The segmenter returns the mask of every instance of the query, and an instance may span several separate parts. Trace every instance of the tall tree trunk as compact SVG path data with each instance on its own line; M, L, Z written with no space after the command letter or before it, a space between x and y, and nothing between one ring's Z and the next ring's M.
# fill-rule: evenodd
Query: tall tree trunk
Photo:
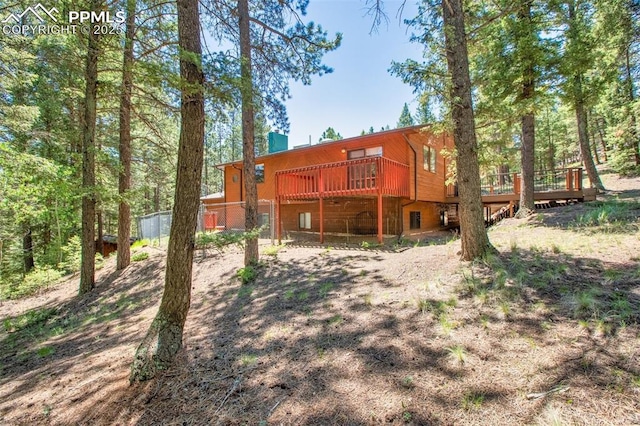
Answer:
M31 272L34 269L35 265L33 253L33 244L32 231L31 227L28 223L23 226L23 256L24 272L27 273Z
M526 105L528 110L521 118L522 141L521 152L521 172L520 203L518 217L525 217L535 212L534 187L535 152L535 117L531 106L535 93L535 73L532 40L535 35L532 20L531 10L532 0L524 1L518 11L519 24L522 29L519 35L520 50L528 53L522 56L527 58L522 65L522 72L523 80L520 100Z
M131 101L133 81L133 67L134 63L133 46L133 41L135 30L136 0L127 0L127 12L123 61L122 85L121 90L119 118L119 148L120 168L118 188L119 196L117 251L116 269L121 270L130 265L130 244L131 210L128 198L128 194L131 187Z
M587 119L585 107L585 95L583 87L583 75L581 71L576 70L572 78L572 92L571 94L574 106L576 117L581 158L592 186L604 192L604 187L601 181L590 150L589 138L587 128ZM569 36L568 37L570 42L577 42L579 31L574 0L567 1L569 18L568 27Z
M160 210L160 187L158 182L154 188L154 193L153 200L154 212L159 212Z
M596 130L597 130L599 137L600 143L602 147L602 151L604 160L604 163L608 161L607 149L605 141L605 137L604 132L600 124L601 117L597 117L595 121Z
M241 67L242 126L243 150L243 175L245 187L245 231L252 231L258 227L258 217L257 212L258 202L257 189L255 177L255 120L253 87L249 11L248 0L238 0L238 6L240 37ZM245 253L244 262L246 266L259 260L258 238L247 238L245 245Z
M640 166L640 135L638 129L635 113L631 107L635 99L635 90L633 81L632 70L631 72L630 45L625 50L626 81L629 98L629 104L631 123L631 136L633 147L633 152L636 166Z
M96 240L95 245L96 243L96 252L102 255L104 254L104 240L103 242L104 229L103 214L102 209L98 206L96 213L97 229Z
M458 155L456 163L460 205L460 221L462 250L461 255L463 260L471 260L481 257L492 249L487 235L484 221L478 159L478 149L475 132L474 116L471 95L471 87L462 0L442 0L446 53L448 70L452 80L450 96L451 102L451 111L454 129L453 136Z
M99 53L98 36L91 30L88 36L88 45L85 76L84 118L82 135L83 139L82 150L83 157L82 170L82 185L83 189L82 208L81 270L79 292L80 296L87 293L95 287L95 217L96 213L95 144L96 110L97 81L98 73L97 66ZM99 10L99 1L93 0L91 4L91 10Z
M600 179L598 172L596 168L590 148L589 138L587 128L587 119L583 99L580 97L575 100L574 105L576 116L581 157L591 184L600 191L604 191L605 189ZM577 86L580 87L580 94L581 92L581 79L579 76Z
M601 163L598 152L596 135L594 125L594 120L592 111L587 111L587 124L589 132L591 145L591 149L593 153L596 165L600 165Z
M193 254L201 185L204 142L204 97L203 92L204 78L201 66L202 51L201 50L198 0L177 0L179 48L181 52L180 69L182 84L181 109L181 123L173 213L167 257L164 292L158 312L147 333L136 352L130 375L130 382L152 379L158 371L167 368L173 361L177 352L182 348L182 335L190 304Z

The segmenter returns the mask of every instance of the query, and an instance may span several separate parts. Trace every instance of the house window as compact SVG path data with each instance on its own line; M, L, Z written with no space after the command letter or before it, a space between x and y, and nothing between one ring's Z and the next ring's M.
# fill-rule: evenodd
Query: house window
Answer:
M410 211L410 229L420 229L421 227L421 213L418 211Z
M264 183L265 175L265 171L264 164L256 164L255 169L255 175L256 183Z
M348 159L350 160L362 158L367 157L381 157L383 152L381 147L375 147L371 148L353 150L348 152Z
M356 164L348 167L348 189L372 189L376 187L376 181L377 171L376 164L366 162L363 164ZM359 149L348 152L348 160L362 159L368 157L382 157L382 147L372 147L374 148Z
M434 173L436 172L436 158L437 156L435 147L424 145L423 148L423 164L424 170Z
M299 213L299 228L302 229L311 229L311 213L309 212L302 212L304 213Z

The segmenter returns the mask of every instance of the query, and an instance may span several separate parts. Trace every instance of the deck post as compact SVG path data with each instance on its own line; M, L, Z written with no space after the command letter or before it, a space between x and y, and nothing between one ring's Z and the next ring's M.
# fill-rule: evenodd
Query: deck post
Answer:
M278 244L281 245L281 231L282 233L281 224L281 205L280 198L279 175L276 173L275 177L276 181L276 219L275 217L276 223L276 229Z
M575 186L576 190L582 190L583 168L578 168L576 171Z
M318 172L318 183L319 205L319 218L320 222L319 224L320 244L324 243L324 223L323 200L323 188L324 190L322 168Z
M381 244L383 243L383 199L381 190L379 188L378 192L377 209L378 216L377 217L377 235L378 243Z
M568 168L566 172L566 190L571 191L573 188L573 170L572 168Z
M516 194L520 194L521 190L521 186L520 177L518 173L513 173L513 185L514 193Z

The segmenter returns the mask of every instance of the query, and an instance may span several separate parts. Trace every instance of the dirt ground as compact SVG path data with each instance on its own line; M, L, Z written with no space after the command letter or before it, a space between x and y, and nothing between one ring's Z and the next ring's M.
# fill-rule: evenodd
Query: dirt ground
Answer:
M525 220L506 219L490 230L490 239L500 254L475 264L458 261L459 241L449 234L414 245L371 248L288 244L277 249L263 244L263 261L254 283L242 285L236 275L244 260L240 250L197 252L193 274L192 303L184 335L184 346L174 367L152 382L130 386L127 378L133 354L155 314L162 292L165 252L146 247L150 257L117 274L113 258L98 272L96 291L83 298L77 298L78 276L70 277L52 289L27 299L0 302L0 424L161 425L357 425L384 424L445 425L623 425L640 424L640 209L630 209L626 227L604 229L573 226L594 205L584 204L544 210ZM640 178L621 179L605 173L606 199L640 200Z

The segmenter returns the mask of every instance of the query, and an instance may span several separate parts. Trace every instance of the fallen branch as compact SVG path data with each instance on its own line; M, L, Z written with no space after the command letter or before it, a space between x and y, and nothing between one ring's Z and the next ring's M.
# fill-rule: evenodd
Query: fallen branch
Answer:
M225 396L220 405L213 414L217 414L224 405L230 396L237 388L240 384L242 380L242 376L239 376L234 382L231 388Z
M570 387L568 386L557 386L546 392L537 393L533 393L527 394L526 398L530 400L534 399L538 399L554 393L563 393L570 389Z

